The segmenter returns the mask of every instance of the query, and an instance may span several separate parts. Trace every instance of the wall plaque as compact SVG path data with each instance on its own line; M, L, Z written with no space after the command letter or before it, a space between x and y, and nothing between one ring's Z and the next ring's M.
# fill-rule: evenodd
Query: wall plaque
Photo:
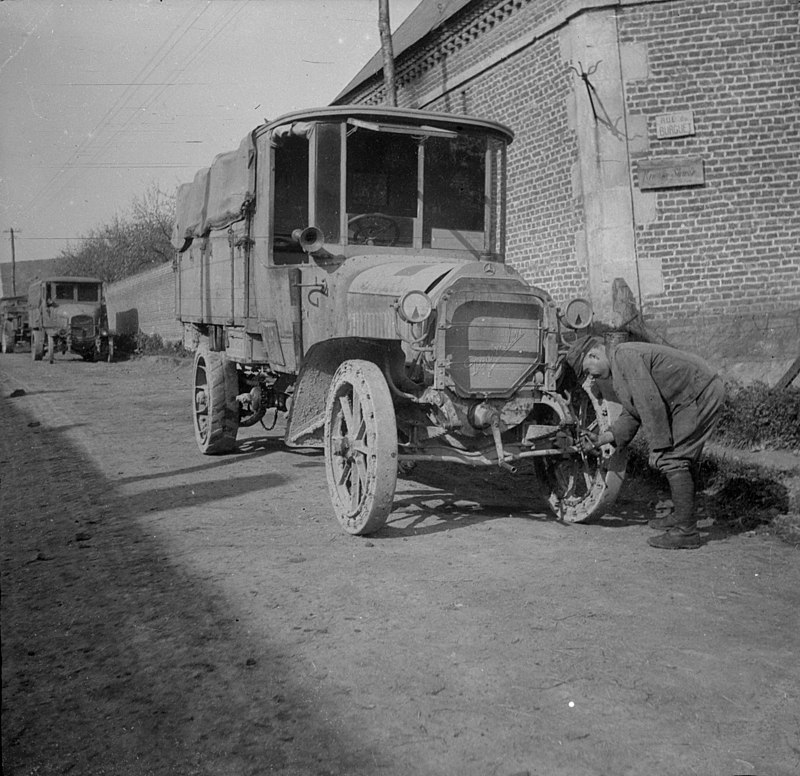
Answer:
M666 188L701 185L705 182L703 160L699 157L685 157L687 158L656 160L637 160L638 185L641 190Z
M694 135L695 131L693 117L693 110L682 111L663 114L655 116L656 124L656 135L658 139L670 138Z

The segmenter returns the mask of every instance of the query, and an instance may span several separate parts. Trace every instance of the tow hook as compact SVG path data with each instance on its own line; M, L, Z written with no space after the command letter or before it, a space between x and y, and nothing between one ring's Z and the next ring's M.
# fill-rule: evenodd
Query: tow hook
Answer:
M500 417L499 412L496 412L491 419L491 429L493 438L495 445L499 468L512 473L516 473L517 468L506 461L506 458L501 437L500 422Z

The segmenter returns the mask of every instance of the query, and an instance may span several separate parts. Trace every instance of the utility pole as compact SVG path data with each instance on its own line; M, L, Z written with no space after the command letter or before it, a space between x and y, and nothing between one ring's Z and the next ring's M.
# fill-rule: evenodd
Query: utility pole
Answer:
M391 106L397 106L397 98L394 59L390 24L389 9L389 0L379 0L379 27L383 60L384 79L386 87L386 102Z
M15 230L12 228L3 231L6 233L10 233L12 265L12 296L16 296L16 281L15 258Z

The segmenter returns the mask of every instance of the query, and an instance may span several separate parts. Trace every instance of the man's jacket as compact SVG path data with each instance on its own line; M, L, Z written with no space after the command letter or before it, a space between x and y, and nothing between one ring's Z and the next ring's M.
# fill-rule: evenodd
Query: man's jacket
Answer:
M617 344L610 357L613 387L623 408L622 413L610 427L617 446L627 445L634 437L639 428L643 426L653 450L667 449L674 445L674 418L683 409L693 407L699 396L717 375L700 357L667 346L637 342Z

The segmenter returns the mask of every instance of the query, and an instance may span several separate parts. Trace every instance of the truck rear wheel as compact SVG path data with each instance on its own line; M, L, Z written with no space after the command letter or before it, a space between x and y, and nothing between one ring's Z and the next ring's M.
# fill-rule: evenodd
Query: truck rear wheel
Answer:
M372 362L361 360L344 361L335 374L327 397L325 431L325 461L327 481L335 515L346 532L356 535L373 533L384 525L392 509L397 477L397 434L395 413L390 392L381 370Z
M236 401L238 382L235 364L218 352L210 352L202 348L195 354L193 373L193 423L197 445L203 454L216 454L228 452L234 449L238 427L238 405Z
M31 334L31 349L32 359L35 361L39 361L43 359L44 351L44 333L40 330L34 330Z
M547 490L547 500L555 514L563 521L569 523L584 523L598 519L615 501L625 477L627 462L627 452L608 448L609 455L574 453L568 457L539 459L537 463L537 474ZM578 435L583 430L598 433L608 428L609 420L619 414L620 405L597 397L591 398L583 391L575 391L573 405L578 421Z

